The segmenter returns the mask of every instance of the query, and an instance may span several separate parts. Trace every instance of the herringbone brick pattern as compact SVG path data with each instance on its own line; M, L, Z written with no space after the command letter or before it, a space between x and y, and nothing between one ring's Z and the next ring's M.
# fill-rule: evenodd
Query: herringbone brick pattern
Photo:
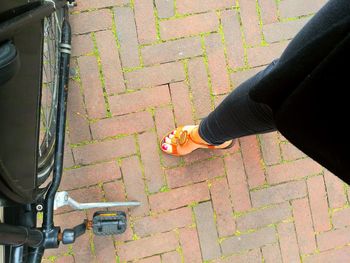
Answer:
M74 71L70 84L67 142L65 156L65 171L61 187L81 202L123 200L139 200L143 206L127 211L130 225L124 235L109 237L96 237L89 232L73 244L46 253L46 259L58 262L135 262L141 263L254 262L276 263L281 262L350 262L350 215L348 186L307 157L278 133L241 138L233 149L222 151L198 151L181 159L163 155L158 147L158 142L166 132L178 125L196 123L214 109L227 94L245 80L262 69L282 52L288 43L317 10L324 4L323 0L92 0L80 0L70 16L74 33L72 67ZM64 208L57 211L56 224L65 227L70 227L91 216L93 211L79 212Z

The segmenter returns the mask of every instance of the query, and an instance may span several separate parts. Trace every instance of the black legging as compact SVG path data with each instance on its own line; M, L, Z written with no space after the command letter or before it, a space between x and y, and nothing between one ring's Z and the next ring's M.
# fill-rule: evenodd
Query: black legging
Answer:
M218 145L226 141L244 136L269 132L276 130L272 110L265 104L255 102L250 96L249 93L259 81L263 77L270 73L275 66L287 60L293 55L293 51L301 48L307 41L317 37L322 31L341 19L344 16L349 14L350 10L349 0L330 0L311 20L298 34L288 46L279 59L274 61L265 69L243 83L227 96L219 106L205 118L201 122L199 128L199 134L204 140L211 144Z

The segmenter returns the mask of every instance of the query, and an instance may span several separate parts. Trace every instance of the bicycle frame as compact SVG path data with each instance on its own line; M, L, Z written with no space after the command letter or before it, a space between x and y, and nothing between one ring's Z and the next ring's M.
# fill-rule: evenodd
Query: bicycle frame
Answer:
M44 218L42 228L36 229L36 201L41 199L46 189L41 192L33 192L38 196L28 196L23 201L23 195L16 196L16 194L9 192L4 193L10 197L13 197L15 201L28 204L32 203L32 205L24 205L19 212L24 216L21 218L22 224L17 226L0 223L0 244L8 245L12 245L11 255L8 260L10 262L22 262L23 255L27 260L27 262L40 262L46 248L57 248L59 245L61 228L54 226L53 219L53 212L54 198L59 186L62 176L65 129L66 111L68 87L69 69L71 34L70 26L66 19L63 21L60 60L58 88L58 103L56 137L53 178L44 200ZM54 12L55 7L53 2L46 2L12 20L12 23L8 23L0 27L0 42L8 38L23 26L33 21L37 21ZM66 3L66 1L56 2L56 8L58 8ZM31 202L26 202L31 198ZM28 247L28 251L24 250Z

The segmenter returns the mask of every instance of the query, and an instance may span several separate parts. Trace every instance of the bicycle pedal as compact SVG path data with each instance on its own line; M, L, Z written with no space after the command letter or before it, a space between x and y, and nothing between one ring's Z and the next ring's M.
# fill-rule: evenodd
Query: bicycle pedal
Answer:
M98 211L94 213L92 221L92 228L95 235L101 235L99 236L110 235L116 235L121 234L125 232L127 227L127 218L125 212L119 211Z

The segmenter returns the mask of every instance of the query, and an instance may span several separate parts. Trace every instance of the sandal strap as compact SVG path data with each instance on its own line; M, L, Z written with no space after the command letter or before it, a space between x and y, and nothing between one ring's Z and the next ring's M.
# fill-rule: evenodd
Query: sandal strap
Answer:
M215 147L214 145L210 145L205 143L200 142L198 137L193 135L192 132L193 130L190 132L183 130L183 126L181 126L176 129L174 137L171 140L171 142L172 146L183 145L183 144L187 143L188 140L190 140L194 143L198 145L204 146L205 148L214 149Z
M201 145L211 149L214 148L216 147L213 145L208 144L200 142L199 141L200 138L199 135L193 135L192 130L189 134L189 139L193 142L199 145Z

